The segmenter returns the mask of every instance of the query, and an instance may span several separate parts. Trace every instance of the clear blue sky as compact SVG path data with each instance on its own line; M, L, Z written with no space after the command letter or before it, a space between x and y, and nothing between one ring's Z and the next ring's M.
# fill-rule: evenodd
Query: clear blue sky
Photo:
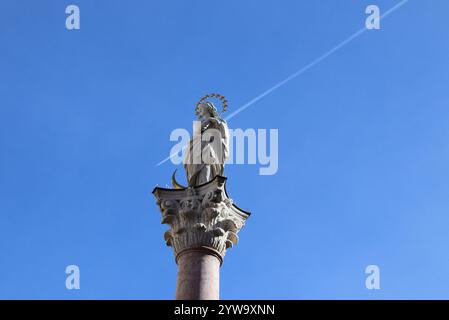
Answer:
M24 1L2 0L0 8L0 298L36 298L79 299L104 298L173 299L177 272L172 250L164 245L160 216L151 192L156 184L166 185L175 166L169 162L157 167L173 145L168 139L173 128L191 128L194 103L205 93L218 92L228 96L231 112L310 62L364 26L366 5L376 3L384 12L400 0L218 1ZM228 122L231 128L279 128L279 172L273 176L260 176L256 165L235 165L227 167L228 191L238 205L252 213L236 247L229 251L222 269L221 297L225 299L394 298L449 298L449 29L447 0L412 0L384 20L380 31L368 31L314 67L251 106ZM68 291L65 287L65 266L76 263L81 268L81 291ZM381 290L371 292L365 288L365 266L376 263L381 269ZM81 31L65 30L65 6L74 3L81 8Z

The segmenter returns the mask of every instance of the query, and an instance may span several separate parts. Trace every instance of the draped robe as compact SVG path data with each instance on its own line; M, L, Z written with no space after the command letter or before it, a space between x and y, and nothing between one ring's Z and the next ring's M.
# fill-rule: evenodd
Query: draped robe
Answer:
M187 149L184 161L184 166L186 171L188 184L190 186L197 186L213 180L218 175L223 175L224 171L224 165L229 155L229 131L225 120L218 117L212 117L202 121L200 126L195 130L200 130L200 132L194 132L194 136L190 141Z

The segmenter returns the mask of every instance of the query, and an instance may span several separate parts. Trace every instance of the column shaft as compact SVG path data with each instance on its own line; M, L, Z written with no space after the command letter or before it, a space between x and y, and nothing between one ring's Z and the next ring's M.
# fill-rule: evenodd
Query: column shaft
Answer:
M176 300L219 300L219 275L221 262L217 256L212 254L206 250L188 250L178 255L178 270L176 294Z

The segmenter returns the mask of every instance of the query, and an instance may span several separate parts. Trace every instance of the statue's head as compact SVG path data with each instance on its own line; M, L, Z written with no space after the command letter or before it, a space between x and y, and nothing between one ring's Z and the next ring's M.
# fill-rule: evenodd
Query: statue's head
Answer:
M195 110L195 114L200 118L216 118L220 119L220 114L226 112L227 108L228 102L225 97L219 94L213 93L214 94L209 94L200 99L200 100L196 105ZM222 104L222 110L219 112L216 108L212 102L211 102L207 100L211 98L212 98L220 100Z
M204 117L206 119L213 117L211 118L219 118L219 116L218 112L213 103L208 101L209 102L202 103L201 106L201 112L199 115L200 117Z

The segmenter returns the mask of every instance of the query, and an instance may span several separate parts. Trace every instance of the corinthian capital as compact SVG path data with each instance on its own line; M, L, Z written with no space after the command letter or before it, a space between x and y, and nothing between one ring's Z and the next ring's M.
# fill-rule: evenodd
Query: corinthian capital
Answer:
M211 181L199 186L182 189L168 189L156 187L153 191L162 214L162 219L161 223L169 225L170 229L164 233L164 238L167 245L173 247L176 261L182 253L191 250L208 250L222 261L227 250L238 242L238 233L251 213L239 209L228 196L225 189L226 177L217 176Z

